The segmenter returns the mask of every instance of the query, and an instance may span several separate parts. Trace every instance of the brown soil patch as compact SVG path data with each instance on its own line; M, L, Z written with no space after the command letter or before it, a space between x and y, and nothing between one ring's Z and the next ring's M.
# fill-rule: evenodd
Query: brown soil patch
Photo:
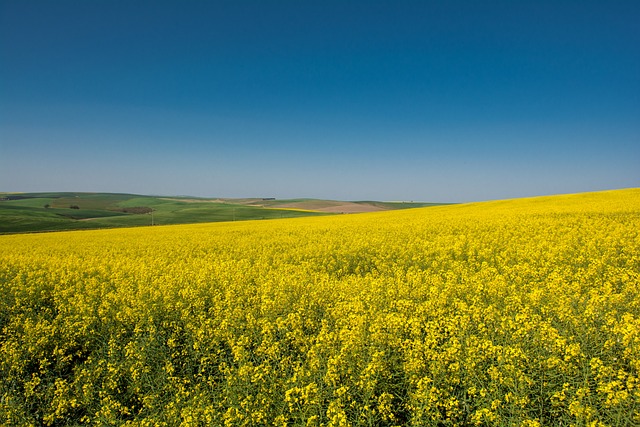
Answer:
M272 207L277 208L284 208L293 209L310 210L331 213L359 213L379 211L385 210L383 208L367 204L336 201L319 201L313 200L311 201L294 202L290 203L282 204Z

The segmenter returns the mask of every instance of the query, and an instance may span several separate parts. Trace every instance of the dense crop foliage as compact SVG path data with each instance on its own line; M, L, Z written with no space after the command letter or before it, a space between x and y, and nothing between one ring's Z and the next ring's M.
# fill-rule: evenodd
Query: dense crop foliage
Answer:
M0 236L0 425L82 425L196 426L201 425L389 426L522 425L630 426L640 424L640 189L320 218L4 236Z

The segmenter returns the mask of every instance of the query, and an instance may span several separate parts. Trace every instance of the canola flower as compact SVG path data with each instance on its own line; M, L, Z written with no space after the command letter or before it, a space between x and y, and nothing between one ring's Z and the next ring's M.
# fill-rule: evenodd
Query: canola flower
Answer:
M640 423L640 189L624 190L331 217L0 236L0 425L17 426L263 426L632 426Z

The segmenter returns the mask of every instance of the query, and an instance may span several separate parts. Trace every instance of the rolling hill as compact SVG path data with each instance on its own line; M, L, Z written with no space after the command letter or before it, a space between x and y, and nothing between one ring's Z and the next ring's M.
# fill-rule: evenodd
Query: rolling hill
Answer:
M16 233L159 225L286 218L319 215L368 212L384 210L402 209L434 205L429 203L363 201L349 202L332 200L255 198L236 199L222 198L167 197L118 193L45 192L41 193L0 193L0 233Z

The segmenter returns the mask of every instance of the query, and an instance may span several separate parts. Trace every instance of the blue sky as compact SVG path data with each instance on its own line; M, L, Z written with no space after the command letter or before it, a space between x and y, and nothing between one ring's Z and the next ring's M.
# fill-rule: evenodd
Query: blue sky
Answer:
M223 1L70 1L0 0L0 191L95 191L223 197L312 197L351 200L411 200L455 202L640 187L640 1L332 1L245 0Z

